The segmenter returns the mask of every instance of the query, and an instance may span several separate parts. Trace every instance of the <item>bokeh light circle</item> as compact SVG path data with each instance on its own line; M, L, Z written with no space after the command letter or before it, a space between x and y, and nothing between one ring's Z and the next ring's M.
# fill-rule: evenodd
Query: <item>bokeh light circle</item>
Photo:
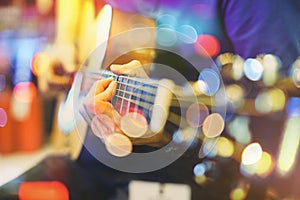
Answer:
M157 43L162 46L166 46L166 47L175 45L178 39L177 36L176 32L172 29L168 28L159 28L157 31Z
M213 36L208 34L202 34L200 35L199 35L195 44L194 47L196 51L199 55L207 57L211 57L215 56L219 53L220 49L220 44L218 40Z
M209 68L205 68L205 69L201 71L199 78L199 80L204 82L207 87L203 92L207 95L211 96L215 94L218 90L220 86L221 81L219 76L217 72L214 70Z
M128 137L127 137L124 135L118 133L114 133L106 137L105 142L106 150L107 148L108 152L115 156L120 157L124 157L129 155L132 151L132 144Z
M219 114L217 113L213 113L206 117L206 118L203 123L202 130L204 135L209 138L214 138L220 135L224 129L225 125L225 123L223 117Z
M186 112L186 117L188 124L192 127L200 127L203 123L203 122L208 115L209 115L209 111L206 105L202 103L192 103L188 108Z
M257 60L253 58L247 58L244 64L244 73L248 79L252 80L253 81L257 81L262 77L263 73L263 67L261 63Z
M180 33L182 33L182 35L178 38L183 42L189 44L195 43L197 40L197 36L198 38L197 32L194 27L193 27L189 25L183 25L179 26L176 30Z
M200 176L204 175L205 171L206 171L206 167L204 163L199 163L196 165L195 166L193 170L195 176Z
M251 165L256 163L261 159L263 151L262 152L262 148L260 144L256 142L250 144L245 147L242 153L242 164L245 165Z

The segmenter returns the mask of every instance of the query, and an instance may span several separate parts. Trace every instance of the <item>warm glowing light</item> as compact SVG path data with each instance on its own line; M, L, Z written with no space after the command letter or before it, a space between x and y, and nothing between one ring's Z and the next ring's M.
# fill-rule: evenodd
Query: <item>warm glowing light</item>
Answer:
M100 114L93 117L91 124L91 128L94 134L101 139L104 139L115 132L115 125L111 118L104 114Z
M0 108L0 127L4 127L6 125L7 121L7 115L6 111L2 108Z
M194 179L197 184L201 185L205 183L207 179L208 178L204 175L200 176L195 176L195 178Z
M252 58L247 58L244 64L244 72L247 78L253 81L258 81L262 76L263 72L263 68L262 63L257 60Z
M218 66L223 68L222 69L220 68L220 69L224 75L226 77L230 78L234 80L239 80L243 77L244 73L244 59L239 56L240 55L235 55L231 53L222 53L224 54L220 54L217 58Z
M275 84L278 78L278 70L281 66L281 62L279 58L275 56L270 54L265 54L263 58L263 66L264 70L263 77L263 81L265 85L270 86Z
M176 32L173 29L169 28L159 28L157 31L157 37L156 41L159 45L164 46L171 46L175 45L178 39L177 36Z
M95 51L100 51L95 47L102 45L100 49L106 49L105 43L108 37L104 34L110 30L110 26L111 22L110 18L105 15L107 12L107 5L105 6L99 11L97 17L95 11L95 3L91 1L81 1L80 16L78 21L77 19L78 27L77 33L78 37L77 43L79 47L76 55L79 62L83 62L89 55L91 50L95 48ZM102 63L101 57L102 57L101 53L97 53L97 57ZM103 44L98 42L99 37ZM101 28L101 31L98 30ZM94 59L96 58L91 58Z
M233 103L236 107L239 107L243 105L244 101L244 91L242 87L236 84L231 84L233 85L230 85L226 87L226 91L229 101Z
M188 123L191 127L200 127L203 123L204 119L209 115L209 111L206 105L205 105L201 103L192 103L188 108L186 112L186 119Z
M257 96L255 100L255 105L256 109L260 112L265 113L273 111L279 111L283 109L285 105L286 101L286 99L285 95L283 91L277 88L275 88L264 92L260 92Z
M214 36L206 34L202 34L198 36L197 41L194 46L195 49L198 54L205 57L212 57L218 54L220 50L220 44L219 42Z
M255 106L256 110L262 113L267 113L272 111L272 100L270 96L269 96L267 92L263 92L258 94L255 100Z
M74 42L75 36L77 34L77 30L76 29L79 16L82 6L80 1L68 0L58 0L55 5L56 5L55 9L56 13L56 42L61 44L66 43L70 43Z
M216 144L218 155L222 157L231 157L233 155L234 151L234 144L228 139L224 137L219 137Z
M256 170L256 174L262 177L265 177L271 173L274 167L274 165L272 157L269 153L265 152L263 152L260 160L258 161Z
M296 69L294 70L292 75L294 84L299 88L300 86L300 69Z
M272 110L274 111L278 111L282 110L285 106L286 102L286 98L285 93L280 89L277 88L270 90L269 95L271 96L272 102Z
M246 116L237 116L229 123L227 127L229 135L233 137L236 141L242 144L248 144L251 140L251 133L249 127L249 118Z
M233 63L233 59L234 55L231 53L222 53L224 54L220 54L217 58L217 61L220 66L224 66L228 64L232 64Z
M52 199L61 200L69 200L70 197L69 192L66 186L62 183L58 181L34 181L32 182L24 182L20 184L18 193L19 197L19 199L26 200L32 199L54 200Z
M298 153L300 136L300 117L290 117L292 118L288 118L286 123L285 128L281 142L280 147L280 149L278 157L277 170L281 175L285 175L289 173L293 167L295 162L296 157Z
M128 137L125 136L125 135L117 133L114 133L106 137L105 144L107 150L110 154L115 156L118 157L124 157L128 155L132 152L132 144Z
M47 15L49 12L50 14L50 12L53 7L53 0L37 0L36 3L37 11L38 9L39 13L44 14L42 15Z
M216 113L213 113L211 114L204 119L202 130L204 135L209 138L213 138L219 136L222 132L224 128L225 125L224 120L220 114Z
M242 153L242 164L245 165L251 165L256 163L261 159L262 153L262 149L259 143L252 143L245 147L245 148Z
M197 80L192 86L193 89L196 96L198 95L205 94L205 93L203 92L208 91L208 86L206 82L202 80Z
M239 80L243 77L244 73L244 59L241 57L237 55L235 55L234 58L232 66L232 76L234 80Z
M215 94L218 90L220 86L221 80L220 82L220 78L218 74L215 70L208 68L205 69L201 71L198 79L201 81L203 81L207 87L206 88L202 88L204 93L207 95L211 96Z
M21 102L27 102L25 103L31 102L34 97L35 97L37 93L37 89L35 85L31 82L20 82L14 87L13 92L14 98Z
M182 25L176 29L179 33L182 33L179 35L179 39L183 42L189 44L191 44L197 41L197 36L198 38L197 32L194 27L193 27L189 25Z
M298 59L293 63L292 70L291 74L293 82L294 82L295 86L299 88L300 86L300 58Z
M247 194L243 188L237 188L233 189L230 193L230 200L242 200L246 198L247 196Z
M31 60L31 70L34 75L39 76L44 74L47 73L50 65L50 59L48 54L43 52L42 52L34 55Z
M148 129L148 123L146 117L142 114L138 112L129 112L125 114L121 119L120 127L121 129L127 136L137 138L135 137L140 137L144 135Z

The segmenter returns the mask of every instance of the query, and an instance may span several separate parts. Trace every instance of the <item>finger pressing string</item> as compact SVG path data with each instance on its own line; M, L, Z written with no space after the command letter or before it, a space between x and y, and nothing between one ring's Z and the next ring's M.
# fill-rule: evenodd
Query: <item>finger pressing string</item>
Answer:
M109 77L109 78L102 79L95 82L95 90L94 94L96 95L102 92L107 88L108 88L110 84L114 81L113 77Z
M95 98L95 101L107 101L111 100L111 99L115 93L116 91L117 83L115 81L111 81L108 83L108 86L104 85L99 85L99 87L96 87L96 92L97 90L100 91L97 95L97 92L94 94L96 94L94 98ZM105 84L107 84L107 83L104 79L103 82ZM101 91L101 86L102 88L103 86L103 90Z

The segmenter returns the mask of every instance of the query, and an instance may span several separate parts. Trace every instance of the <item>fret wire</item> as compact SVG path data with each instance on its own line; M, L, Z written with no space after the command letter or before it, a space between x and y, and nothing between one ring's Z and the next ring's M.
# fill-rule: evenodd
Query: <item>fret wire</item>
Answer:
M121 112L123 108L123 104L125 97L125 91L124 93L123 91L123 96L121 100L121 103L119 112ZM126 90L127 85L124 85L124 91ZM123 80L123 77L120 77L118 78Z
M115 78L119 78L123 80L123 83L125 79L128 84L128 81L134 81L134 82L139 84L140 85L145 85L145 84L149 86L150 87L157 88L156 83L154 80L140 77L132 77L120 75L117 75L110 71L106 70L100 70L99 75L105 76L108 77L113 76Z
M153 95L157 94L155 92L155 90L158 88L156 87L154 88L153 86L145 85L145 84L137 86L133 84L128 84L121 81L116 81L117 83L122 85L123 86L129 86L138 90L141 88L143 88L144 91Z
M155 97L155 96L150 95L151 98L152 96L151 100L149 97L148 99L139 97L140 96L147 96L145 95L144 95L141 93L140 92L138 97L136 94L131 94L131 97L139 98L139 101L143 102L147 102L151 104L152 103L153 105ZM126 91L120 90L118 90L118 94L113 95L116 96L121 97L125 95L122 93L126 93Z
M132 100L132 97L135 97L136 100L138 95L137 96L137 92L140 90L135 90L135 95L133 95L134 93L133 94L134 90L134 87L131 87L130 97ZM138 103L134 103L134 110L138 110L138 107L140 102L138 100ZM130 83L134 85L136 85L137 82L133 80L130 80Z
M139 106L140 104L141 106L140 96L141 98L141 90L138 90L136 94L136 99L137 103L135 103L134 109L137 110Z
M129 94L128 97L128 99L131 99L132 97L132 92L125 90L126 92L125 93ZM132 102L128 101L127 102L127 108L126 112L128 113L130 108L130 103ZM129 84L128 81L130 80L126 79L127 89ZM133 87L129 87L129 88L131 91Z
M114 100L114 97L118 97L116 96L121 95L120 93L122 92L121 87L121 86L122 85L118 84L116 89L116 93L113 97ZM117 100L113 101L116 102L116 101Z
M157 85L156 82L151 79L150 79L135 77L121 76L117 75L110 71L106 70L101 70L97 73L91 72L91 73L96 75L98 74L101 76L106 76L103 78L106 78L113 77L115 81L125 87L125 85L136 88L143 86L143 88L147 88L147 92L152 94L154 95L156 94L152 92L157 89ZM82 72L86 73L86 71L84 71ZM134 82L134 84L131 83ZM88 70L87 72L89 72ZM125 81L127 82L124 82Z
M148 102L141 102L139 103L138 104L141 108L149 109L148 106L149 108L152 104ZM125 98L121 97L123 96L115 95L116 97L121 98L132 103L137 104L137 101L138 102L140 101L138 101L133 99Z
M154 100L152 96L152 99L150 95L145 95L142 91L142 95L145 96L146 96L146 101L152 101L153 102L152 105L154 104L155 98ZM150 110L150 107L149 108Z
M139 84L140 85L148 85L150 87L157 88L157 81L150 78L133 77L126 76L119 76L122 77L125 79L128 79L130 81L134 81L134 82Z
M138 93L142 92L143 95L152 97L153 98L154 98L156 93L150 93L143 91L145 90L139 90L141 89L132 91L125 90L118 88L117 87L116 91L124 93L129 95L130 96L135 94L133 93ZM143 93L144 92L146 93Z

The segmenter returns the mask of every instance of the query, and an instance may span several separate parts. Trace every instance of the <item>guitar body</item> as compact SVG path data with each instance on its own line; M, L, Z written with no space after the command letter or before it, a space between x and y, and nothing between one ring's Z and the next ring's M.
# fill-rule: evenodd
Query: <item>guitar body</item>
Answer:
M90 11L94 10L94 5L85 5L79 22L81 23L78 39L78 57L80 65L84 66L88 64L89 68L96 71L109 65L110 59L106 59L106 54L114 55L115 45L120 45L108 41L117 36L122 32L141 27L155 27L155 23L153 19L148 18L138 15L124 12L114 9L107 5L104 6L98 14L96 18L90 17ZM80 88L77 81L81 78L75 77L70 90L67 95L62 93L58 95L53 122L51 137L51 144L57 151L70 154L71 158L75 160L80 154L86 133L87 125L79 119L73 118L77 115L72 111L74 91L76 87ZM153 58L150 52L142 52L135 50L132 54L121 57L115 60L115 63L123 64L134 58L138 58L143 63L147 63L152 62ZM130 41L125 40L121 43L125 47L130 46ZM144 44L152 46L155 40L151 40ZM90 54L97 54L97 56L90 56ZM64 28L64 25L57 26L63 28ZM85 4L89 4L89 1ZM64 31L58 31L61 33Z
M135 15L123 13L105 6L106 11L101 13L105 16L99 17L99 25L105 25L102 29L98 27L97 30L110 30L104 37L99 39L98 47L91 52L75 76L74 82L65 102L59 102L58 120L61 125L53 135L59 135L59 141L63 146L67 146L72 159L76 160L81 153L83 146L99 161L114 168L123 167L120 171L137 172L152 171L168 165L181 156L189 147L197 135L201 132L200 127L191 127L185 119L187 110L190 105L199 103L198 94L195 94L193 86L187 83L197 81L202 69L208 68L217 73L216 66L210 58L197 55L187 56L182 56L178 49L162 46L156 43L156 33L155 24L153 20ZM119 92L111 101L114 106L121 103L122 107L133 104L128 102L133 101L134 106L141 110L147 120L148 132L141 138L130 138L135 145L144 145L147 138L146 145L164 147L145 155L136 153L133 145L133 153L125 158L118 159L114 156L109 154L103 141L95 135L91 129L91 122L95 116L87 111L83 101L95 81L104 78L99 74L99 70L109 70L110 64L124 64L134 59L139 60L143 66L150 65L150 79L129 78L125 76L119 76L115 79L124 85L119 87ZM218 112L224 117L224 105L219 106L210 106L210 113ZM203 104L211 105L214 99L202 94ZM153 159L153 166L139 166L131 162L145 163ZM155 88L149 95L143 88L152 88L154 84ZM61 123L69 116L74 116L68 123ZM133 83L140 82L136 88L126 86L126 84L133 85ZM129 15L133 20L126 20L127 24L120 24ZM141 27L136 24L137 19L143 25ZM186 48L193 49L193 45L191 44ZM127 31L118 29L125 27ZM138 93L138 97L130 98ZM152 97L150 101L144 97ZM177 142L183 137L184 141ZM73 107L69 112L65 110ZM157 160L163 161L157 164ZM105 20L103 24L100 19ZM111 23L106 22L111 19ZM224 92L222 87L220 92ZM196 106L196 110L201 108ZM74 126L65 126L70 124Z

